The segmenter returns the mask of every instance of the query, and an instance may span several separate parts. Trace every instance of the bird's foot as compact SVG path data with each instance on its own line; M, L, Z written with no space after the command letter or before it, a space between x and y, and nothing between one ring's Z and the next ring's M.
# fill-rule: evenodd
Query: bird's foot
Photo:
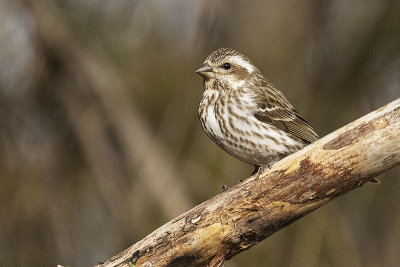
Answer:
M258 181L259 179L260 174L264 172L264 170L269 168L269 166L267 165L263 165L255 167L257 168L257 171L255 180Z
M256 175L255 181L256 180L258 181L261 174L266 170L270 168L277 162L281 160L285 156L279 155L274 157L267 163L268 164L257 166L255 166L255 168L252 174L253 175L257 174Z

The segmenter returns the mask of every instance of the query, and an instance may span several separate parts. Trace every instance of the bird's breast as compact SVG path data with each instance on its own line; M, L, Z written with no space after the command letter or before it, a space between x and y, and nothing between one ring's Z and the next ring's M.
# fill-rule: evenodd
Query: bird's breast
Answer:
M272 125L264 123L255 118L253 114L256 108L256 104L251 94L241 94L237 93L229 95L205 91L204 95L199 107L199 116L204 130L211 139L230 154L243 161L251 164L258 165L264 164L269 161L272 156L277 155L288 154L297 150L304 145L300 142L288 134Z
M211 90L207 90L203 92L203 97L200 103L198 112L201 123L204 130L209 137L215 142L219 145L221 145L219 140L223 139L223 134L220 126L217 119L216 108L216 101L219 95L219 93Z

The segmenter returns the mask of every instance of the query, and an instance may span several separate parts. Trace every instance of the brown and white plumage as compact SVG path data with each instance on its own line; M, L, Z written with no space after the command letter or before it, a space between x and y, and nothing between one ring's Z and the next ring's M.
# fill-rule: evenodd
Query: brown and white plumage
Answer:
M199 106L199 117L203 128L209 137L222 148L233 156L243 161L256 166L268 165L276 159L292 153L300 149L306 145L316 140L318 136L308 123L299 114L280 91L263 77L261 73L251 62L247 57L232 49L222 48L215 51L207 57L202 67L198 69L197 73L204 77L204 94Z

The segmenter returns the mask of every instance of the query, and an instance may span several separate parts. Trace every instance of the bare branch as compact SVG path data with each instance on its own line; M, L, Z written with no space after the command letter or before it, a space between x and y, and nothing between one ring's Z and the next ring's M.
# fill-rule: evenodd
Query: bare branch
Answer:
M400 98L393 102L347 125L277 163L263 173L257 181L252 177L190 210L164 225L143 239L99 266L128 266L130 262L140 266L219 266L225 261L256 244L291 223L335 198L359 187L383 172L399 164L400 160Z

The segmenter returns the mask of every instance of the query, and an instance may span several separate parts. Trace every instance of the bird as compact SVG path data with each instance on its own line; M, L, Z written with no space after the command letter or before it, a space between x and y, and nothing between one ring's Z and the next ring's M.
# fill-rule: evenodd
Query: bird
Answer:
M228 153L238 159L255 167L253 174L257 174L257 180L260 173L284 157L297 151L318 139L318 135L304 118L294 108L284 95L271 83L267 80L247 56L231 48L219 48L210 54L205 60L203 64L196 72L204 78L203 83L204 91L198 109L198 115L203 129L210 139Z

